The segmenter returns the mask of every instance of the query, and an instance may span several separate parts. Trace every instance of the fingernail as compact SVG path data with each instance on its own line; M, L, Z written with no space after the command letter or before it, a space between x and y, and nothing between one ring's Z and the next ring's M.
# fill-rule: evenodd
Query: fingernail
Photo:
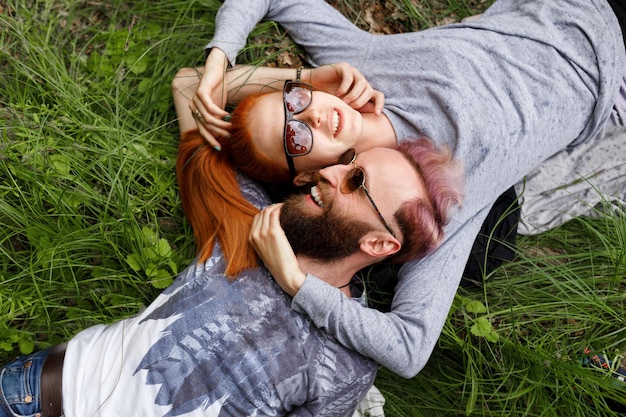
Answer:
M231 115L229 114L225 116L221 119L224 121L229 122L231 121Z
M217 151L221 151L221 147L217 145L213 146L213 148Z

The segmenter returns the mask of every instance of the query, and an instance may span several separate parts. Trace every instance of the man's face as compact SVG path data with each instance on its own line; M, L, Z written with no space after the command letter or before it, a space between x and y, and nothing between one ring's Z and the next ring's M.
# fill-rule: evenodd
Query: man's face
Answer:
M353 254L359 250L359 243L361 238L372 229L370 225L366 223L334 210L329 206L320 213L313 213L307 208L301 195L293 195L286 200L282 207L280 217L281 225L293 249L296 254L303 255L322 262L329 262L341 259Z
M404 202L424 195L423 187L415 170L400 152L385 148L375 148L358 155L354 165L335 165L316 172L302 174L311 185L310 193L293 196L285 202L281 211L281 224L296 254L304 255L323 261L337 260L359 251L361 238L369 232L375 232L384 237L392 238L382 223L375 209L361 188L347 194L342 186L348 173L358 165L365 173L365 185L379 210L396 235L401 239L400 230L394 219L394 214Z

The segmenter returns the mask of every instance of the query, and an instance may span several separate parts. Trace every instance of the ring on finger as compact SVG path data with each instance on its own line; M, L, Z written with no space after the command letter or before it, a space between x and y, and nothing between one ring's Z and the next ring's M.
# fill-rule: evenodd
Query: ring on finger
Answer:
M197 109L192 112L193 117L197 120L202 120L203 118L202 114Z

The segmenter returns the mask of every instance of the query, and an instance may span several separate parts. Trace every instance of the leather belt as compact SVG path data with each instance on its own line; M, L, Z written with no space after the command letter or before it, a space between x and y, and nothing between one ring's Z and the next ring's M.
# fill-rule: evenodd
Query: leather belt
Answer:
M61 344L53 347L44 362L42 369L40 384L41 386L41 395L42 417L63 417L62 394L62 375L66 344Z

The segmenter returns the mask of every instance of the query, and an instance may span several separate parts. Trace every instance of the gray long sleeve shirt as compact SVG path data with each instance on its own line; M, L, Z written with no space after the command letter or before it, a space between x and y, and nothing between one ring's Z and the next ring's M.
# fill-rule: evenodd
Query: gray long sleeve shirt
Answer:
M330 332L342 343L376 360L384 366L405 377L416 375L427 361L445 322L472 245L490 206L498 196L544 160L565 147L601 135L618 91L625 62L624 44L618 22L606 0L499 0L480 19L406 34L376 35L361 31L323 0L226 0L216 18L216 33L208 47L218 47L226 52L232 64L254 25L264 18L279 22L294 40L306 49L312 66L346 61L360 70L375 88L385 94L385 114L391 122L399 142L425 135L437 143L449 145L465 166L465 202L446 230L446 238L441 248L425 259L402 266L391 310L385 314L363 307L315 277L309 275L292 302L292 308L308 314L317 326Z

